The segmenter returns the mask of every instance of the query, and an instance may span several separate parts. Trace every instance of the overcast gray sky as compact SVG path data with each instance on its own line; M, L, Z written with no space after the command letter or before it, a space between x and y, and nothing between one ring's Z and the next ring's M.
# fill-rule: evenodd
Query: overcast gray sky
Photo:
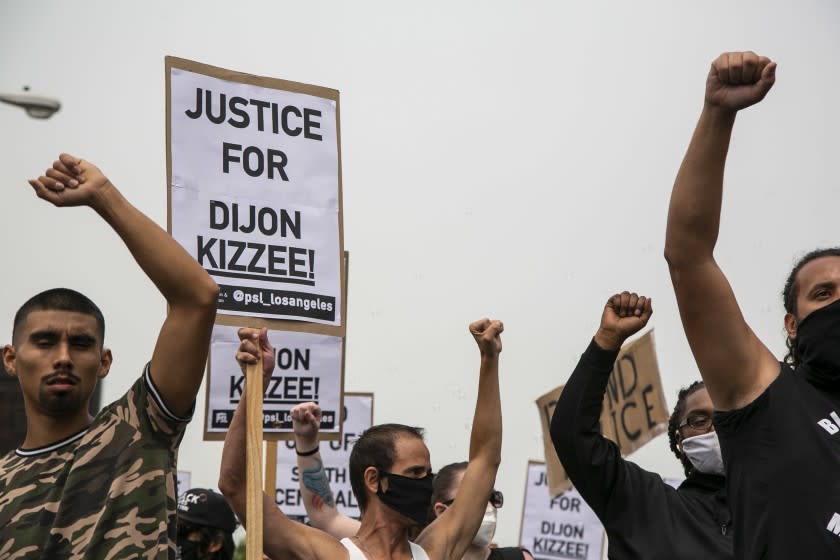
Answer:
M840 34L840 4L833 0L769 1L489 2L170 2L44 1L6 0L0 4L0 91L13 92L27 84L36 93L60 98L64 107L52 119L36 122L11 106L0 106L3 204L4 278L0 309L0 338L9 341L14 310L36 291L59 285L81 289L102 306L108 323L107 344L114 349L115 365L105 387L106 403L126 390L148 359L165 312L165 303L115 236L89 209L53 209L34 196L25 180L39 174L64 150L96 162L133 203L162 224L166 223L164 55L169 54L241 71L340 89L346 248L351 252L346 389L376 392L375 421L423 424L435 467L466 458L479 357L465 326L484 315L506 321L501 369L505 439L497 487L507 494L496 539L503 545L517 542L527 459L543 459L535 398L565 381L596 327L604 301L613 292L630 288L652 296L660 366L670 408L678 389L699 377L679 322L662 250L669 189L699 112L708 65L721 51L751 49L778 61L777 84L763 103L739 116L730 156L718 257L753 328L775 353L783 353L781 287L796 256L817 246L837 243L837 146ZM201 442L203 395L182 447L180 468L191 472L194 486L216 486L221 444ZM682 472L663 435L633 456L641 465L674 477Z

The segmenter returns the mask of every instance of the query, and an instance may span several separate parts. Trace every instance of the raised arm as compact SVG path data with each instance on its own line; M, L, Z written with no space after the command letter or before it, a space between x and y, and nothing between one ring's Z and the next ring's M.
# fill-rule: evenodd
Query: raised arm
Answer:
M499 365L499 354L502 349L501 335L503 328L502 321L483 319L470 324L469 329L480 349L480 365L478 391L470 441L469 463L452 505L423 531L416 541L435 558L461 558L471 543L480 525L488 504L501 458L502 430L501 407L498 377Z
M353 537L359 530L360 522L339 512L336 506L328 475L324 468L319 448L319 431L322 412L318 404L310 402L296 405L291 411L297 456L300 489L305 509L312 526L322 530L338 539Z
M603 311L599 328L562 391L552 415L550 431L555 450L569 477L580 494L606 526L612 511L621 510L626 521L627 507L639 507L639 494L657 484L664 487L660 477L624 460L618 446L600 433L599 422L608 381L619 351L625 340L646 326L652 314L652 300L634 293L624 292L610 297Z
M265 554L271 558L299 560L339 560L349 558L346 550L332 537L321 531L290 520L276 505L270 497L263 492L263 546ZM244 391L229 426L224 445L218 486L243 524L247 528L246 509L246 417L246 395ZM274 351L268 340L266 330L243 328L239 330L240 344L236 357L244 373L246 364L254 363L262 356L264 386L266 390L274 369Z
M113 184L94 164L67 154L62 154L44 176L30 182L38 196L58 206L88 206L97 212L119 235L139 265L168 301L169 311L162 327L152 356L150 371L155 386L170 412L181 417L189 415L203 376L215 312L218 290L216 283L178 243L155 223L127 201Z
M713 252L718 237L725 162L736 113L762 100L774 83L776 64L751 52L723 54L714 61L707 79L704 107L673 187L667 223L665 252L685 332L706 386L716 408L722 410L740 408L755 399L778 376L778 362L745 322L730 285L714 259Z

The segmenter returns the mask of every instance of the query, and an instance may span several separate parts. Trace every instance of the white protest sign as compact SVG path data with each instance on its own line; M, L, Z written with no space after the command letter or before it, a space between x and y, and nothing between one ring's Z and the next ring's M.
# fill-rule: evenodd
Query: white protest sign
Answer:
M238 73L167 56L167 100L170 233L220 285L219 314L302 321L337 326L342 326L342 231L337 90Z
M321 430L321 439L337 439L340 433L339 416L343 386L343 338L323 334L269 330L268 337L275 349L276 367L263 398L264 423L262 428L267 439L287 439L292 437L290 410L296 404L312 401L318 403L323 411ZM223 439L245 386L245 379L235 358L239 343L236 326L215 325L212 333L207 380L207 400L205 426L205 439Z
M545 463L529 462L520 538L520 546L529 550L536 560L572 559L577 560L601 560L604 537L603 527L596 515L576 491L570 490L552 498L549 493Z
M176 477L176 495L180 495L187 490L191 489L191 472L178 470Z
M349 477L349 459L352 448L359 436L372 425L373 394L344 393L344 410L346 414L344 418L342 440L320 443L320 453L338 511L343 514L352 517L361 517L356 499L352 492ZM305 516L306 513L299 489L300 474L297 465L293 441L278 444L276 487L275 501L286 515Z

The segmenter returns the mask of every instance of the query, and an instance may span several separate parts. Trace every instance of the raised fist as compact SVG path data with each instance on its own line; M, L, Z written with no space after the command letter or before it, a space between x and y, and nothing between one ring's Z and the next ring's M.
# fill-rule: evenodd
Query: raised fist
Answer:
M605 306L598 331L595 336L595 342L602 348L606 350L618 350L627 338L641 330L648 322L652 314L652 299L626 291L610 297Z
M312 401L294 406L290 412L293 425L293 431L296 437L306 441L316 441L319 432L322 413L320 406Z
M502 350L502 344L500 336L504 329L503 322L485 318L474 322L469 325L469 329L479 347L482 356L493 357L497 356Z
M772 87L775 81L776 63L764 56L760 56L752 51L742 52L723 53L713 62L707 79L705 100L707 105L733 112L743 109L759 102L763 99Z
M114 187L96 166L91 163L66 153L62 153L59 157L45 173L37 179L30 180L29 183L39 197L50 202L56 206L76 206L85 205L96 208L103 192Z

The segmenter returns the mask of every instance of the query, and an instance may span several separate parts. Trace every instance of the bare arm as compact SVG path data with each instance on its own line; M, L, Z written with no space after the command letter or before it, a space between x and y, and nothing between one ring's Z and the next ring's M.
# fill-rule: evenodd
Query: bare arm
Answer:
M177 242L155 223L127 201L94 164L66 154L62 154L44 176L30 182L40 197L58 206L87 205L97 212L119 235L141 268L160 291L169 304L169 311L160 332L151 360L151 376L164 402L174 415L183 416L189 414L203 377L212 326L214 321L218 288L215 282Z
M265 554L272 558L285 558L297 560L321 560L348 559L348 553L338 541L321 531L290 520L276 505L270 497L263 492L263 545ZM225 438L218 486L242 523L247 527L246 510L246 449L245 410L246 395L244 391ZM274 368L274 355L272 347L268 342L265 329L260 330L243 328L239 332L241 342L237 358L243 369L247 363L255 363L261 353L263 361L264 387L266 387Z
M498 379L499 357L502 347L500 335L504 327L501 322L484 319L470 324L470 330L479 346L481 357L477 400L471 432L469 462L452 506L426 528L416 541L428 551L435 552L429 556L444 558L461 558L471 543L481 523L501 460L502 428L500 395Z
M320 451L310 455L297 455L297 464L299 472L300 489L305 509L313 527L323 530L337 539L348 538L355 535L361 525L359 521L340 513L337 509L327 473L324 469ZM319 447L319 434L321 415L320 406L314 403L303 403L292 408L291 413L295 438L296 451L305 453Z
M714 61L707 80L705 105L674 184L667 222L665 252L684 328L694 356L716 408L726 410L742 407L760 395L779 373L778 362L746 323L730 285L714 259L713 252L718 237L725 161L737 111L761 101L775 81L775 63L751 53L726 53Z

